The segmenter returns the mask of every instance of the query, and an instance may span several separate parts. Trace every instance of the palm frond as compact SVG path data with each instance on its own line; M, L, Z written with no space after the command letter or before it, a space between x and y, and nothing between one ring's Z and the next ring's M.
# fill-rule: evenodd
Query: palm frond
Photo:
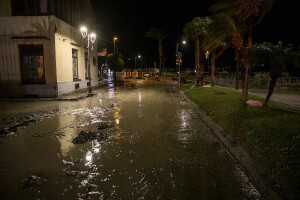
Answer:
M165 39L168 35L166 33L166 27L154 28L156 27L151 27L150 30L145 33L144 37L147 37L159 40L161 40Z
M207 17L202 18L200 17L196 17L191 21L185 24L185 26L183 29L184 36L190 38L194 39L199 36L201 36L203 37L208 34L208 31L207 31L209 24L213 23L212 22L211 18Z

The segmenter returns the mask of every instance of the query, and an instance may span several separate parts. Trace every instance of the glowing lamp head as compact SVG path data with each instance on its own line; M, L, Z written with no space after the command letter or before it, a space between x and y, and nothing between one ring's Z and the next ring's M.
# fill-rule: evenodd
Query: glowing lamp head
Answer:
M95 33L91 33L90 36L91 42L94 43L96 39L96 34Z
M85 27L81 27L80 30L83 37L84 39L87 35L87 28Z

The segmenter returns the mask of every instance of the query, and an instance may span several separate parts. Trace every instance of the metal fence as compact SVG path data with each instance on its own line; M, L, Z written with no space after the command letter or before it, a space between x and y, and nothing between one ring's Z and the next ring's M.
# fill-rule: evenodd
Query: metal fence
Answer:
M215 76L215 84L218 85L229 87L235 87L235 83L236 79L228 76L225 77L221 76ZM210 83L211 81L211 77L209 76L204 76L204 82L206 83Z
M281 78L277 79L276 86L277 89L282 89L295 90L299 90L300 88L300 77L291 77L287 78ZM219 75L215 76L215 84L218 85L234 88L236 83L236 79L232 77L228 76L217 76ZM211 82L211 77L209 76L205 76L204 78L204 82L209 83ZM241 84L241 80L239 80L239 88ZM268 81L269 83L270 79L270 77Z
M278 88L294 90L298 90L300 87L300 77L290 77L288 78L279 78L276 83L276 87Z

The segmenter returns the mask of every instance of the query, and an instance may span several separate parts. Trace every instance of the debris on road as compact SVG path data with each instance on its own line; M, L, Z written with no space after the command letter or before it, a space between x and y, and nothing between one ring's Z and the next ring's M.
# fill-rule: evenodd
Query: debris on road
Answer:
M109 128L113 128L114 126L114 125L101 122L100 123L97 128L99 130L101 130Z
M39 177L35 175L32 175L22 180L22 187L24 188L31 187L35 185L41 186L47 183L48 181L49 180L45 179Z
M103 141L107 139L108 137L109 136L105 133L93 131L87 132L83 131L80 131L78 135L76 136L78 137L73 138L72 141L73 144L82 144L87 142L88 141L96 140L100 142L101 141Z

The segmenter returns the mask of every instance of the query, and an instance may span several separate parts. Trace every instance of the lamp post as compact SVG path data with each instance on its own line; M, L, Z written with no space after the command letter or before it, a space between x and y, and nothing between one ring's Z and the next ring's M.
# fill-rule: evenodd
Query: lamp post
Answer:
M93 33L88 33L87 29L86 27L82 27L80 30L83 38L86 38L87 36L88 43L87 47L88 51L88 76L89 80L88 89L88 96L92 96L92 89L90 68L90 49L91 50L94 50L93 49L93 43L94 43L96 39L96 35ZM91 48L91 49L90 48L90 42L92 43Z
M210 54L208 50L205 54L206 58L207 60L208 58L208 74L209 72L210 67L209 64L209 54Z
M139 55L137 56L135 56L135 70L136 68L136 58L138 58L136 57L141 58L141 55Z
M115 41L119 38L115 37L114 38L114 55L115 53L115 45L116 47L115 42Z
M178 87L180 87L180 69L181 63L180 61L182 57L182 53L178 51L179 47L179 42L177 42L176 47L176 63L178 66ZM186 44L186 41L182 41L182 44ZM177 63L178 60L178 65Z

